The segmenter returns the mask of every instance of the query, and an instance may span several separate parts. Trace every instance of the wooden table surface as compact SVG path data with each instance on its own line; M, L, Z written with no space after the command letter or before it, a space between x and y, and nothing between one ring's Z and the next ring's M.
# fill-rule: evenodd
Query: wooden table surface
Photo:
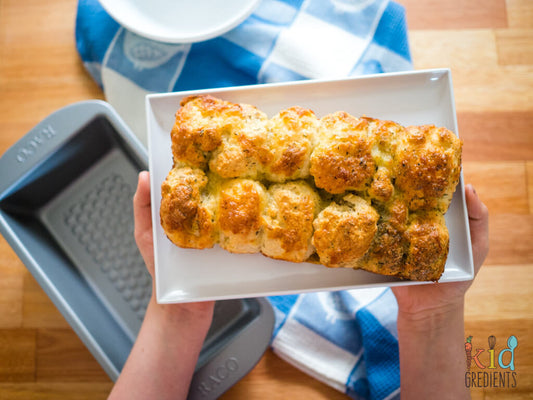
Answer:
M514 335L518 340L515 356L516 388L472 388L473 399L533 398L533 305L532 298L533 276L533 0L401 0L407 11L410 44L415 68L451 67L453 77L460 133L464 141L464 174L466 182L472 182L490 210L490 252L485 264L467 296L465 335L474 335L474 348L488 349L487 338L491 334L497 338L496 351L503 349L509 336ZM2 237L0 237L0 399L105 399L113 384ZM102 92L85 71L76 52L73 36L76 0L0 0L0 155L4 152L41 119L60 107L84 99L103 98ZM224 399L342 399L348 397L301 373L268 350L257 366L225 395Z

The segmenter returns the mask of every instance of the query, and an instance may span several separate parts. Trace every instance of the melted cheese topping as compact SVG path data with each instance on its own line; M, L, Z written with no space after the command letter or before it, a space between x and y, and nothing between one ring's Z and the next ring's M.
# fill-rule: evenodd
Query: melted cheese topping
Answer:
M431 125L404 127L396 123L366 117L356 118L344 112L336 112L319 119L311 110L296 106L281 111L270 119L254 106L229 102L209 96L194 96L183 99L171 135L174 166L162 186L161 223L169 239L178 246L199 249L212 247L216 244L229 251L237 253L261 253L272 258L296 262L316 260L328 267L348 267L415 280L438 280L443 271L448 252L449 239L443 215L448 208L460 176L462 143L451 131Z

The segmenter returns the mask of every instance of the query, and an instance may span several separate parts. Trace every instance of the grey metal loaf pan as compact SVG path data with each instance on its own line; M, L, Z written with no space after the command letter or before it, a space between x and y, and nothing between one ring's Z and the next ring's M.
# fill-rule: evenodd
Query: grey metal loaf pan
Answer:
M116 380L130 352L143 318L146 305L151 293L151 281L133 239L133 213L131 199L136 187L137 172L147 169L147 151L108 103L100 101L86 101L67 106L46 118L9 149L0 159L0 231L38 282L109 376ZM261 298L220 301L216 303L214 319L201 353L188 398L215 399L244 376L258 361L269 344L274 324L273 310L267 300Z

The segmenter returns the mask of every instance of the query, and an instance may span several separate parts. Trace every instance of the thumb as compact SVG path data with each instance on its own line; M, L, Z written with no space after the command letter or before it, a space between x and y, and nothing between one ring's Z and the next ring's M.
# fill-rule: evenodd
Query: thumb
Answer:
M475 272L477 272L483 263L488 253L489 248L488 223L489 214L486 205L481 201L474 188L470 183L465 188L465 196L468 213L473 253Z
M138 181L138 185L133 200L135 228L135 240L142 256L150 272L154 270L153 240L152 233L151 203L150 192L150 180L149 173L144 171L139 174Z

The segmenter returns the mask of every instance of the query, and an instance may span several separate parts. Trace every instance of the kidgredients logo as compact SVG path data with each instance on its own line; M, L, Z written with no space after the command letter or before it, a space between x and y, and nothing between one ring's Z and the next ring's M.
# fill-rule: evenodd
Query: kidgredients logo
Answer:
M515 350L518 345L518 339L513 335L509 336L507 340L507 346L499 351L495 350L497 339L492 335L488 337L488 349L476 346L474 351L473 336L469 336L465 342L465 351L466 355L467 371L465 375L465 386L470 387L493 388L515 388L517 385L518 375L515 369Z

